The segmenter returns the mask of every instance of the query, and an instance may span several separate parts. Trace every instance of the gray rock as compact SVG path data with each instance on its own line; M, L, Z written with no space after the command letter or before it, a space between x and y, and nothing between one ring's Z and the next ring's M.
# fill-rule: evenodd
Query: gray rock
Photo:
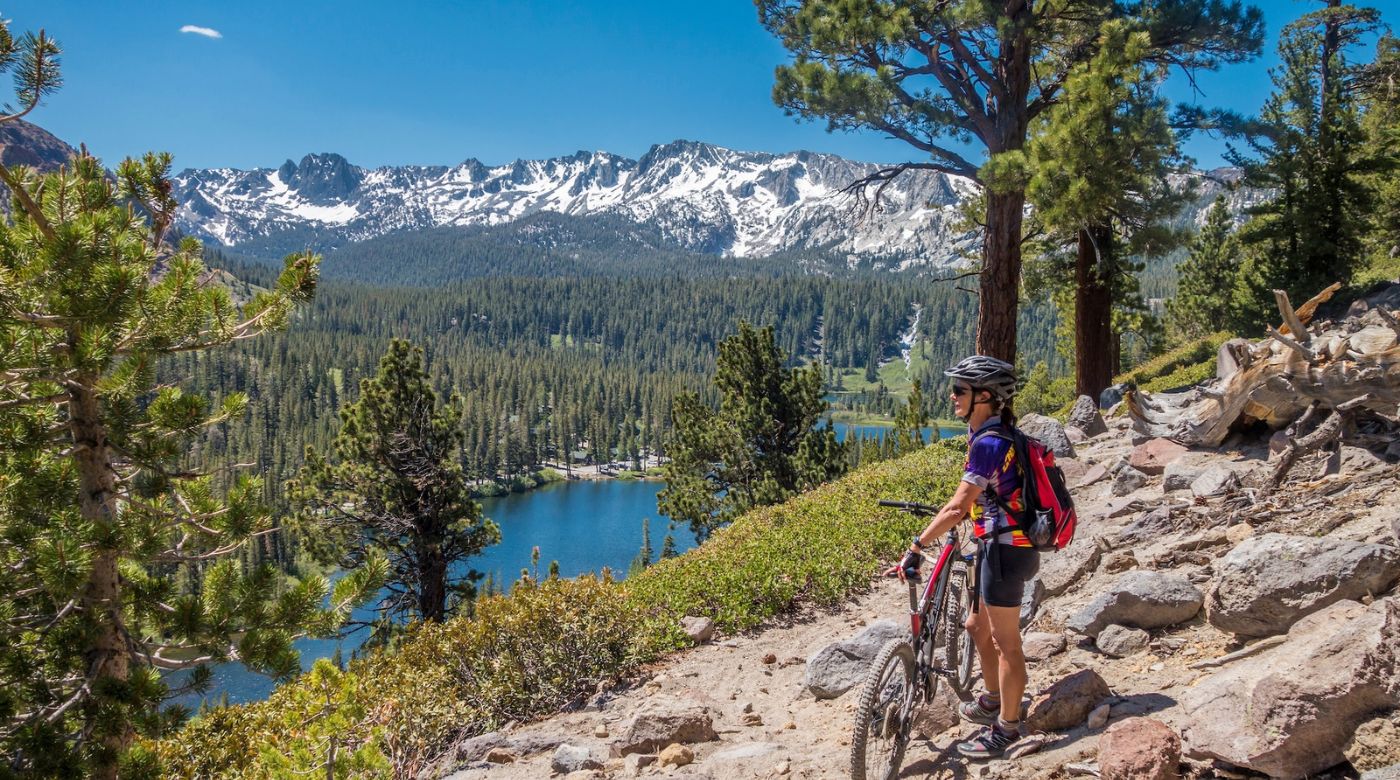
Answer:
M1103 417L1093 399L1086 395L1081 395L1076 401L1068 416L1067 426L1076 428L1090 438L1109 432Z
M556 773L565 774L582 770L601 769L603 764L591 755L589 748L565 743L559 745L556 749L551 760L551 767Z
M1112 538L1114 548L1147 545L1157 542L1175 533L1176 529L1170 510L1163 506L1144 513L1120 530Z
M1199 456L1193 457L1189 454L1178 458L1167 464L1164 471L1163 490L1167 492L1189 489L1192 483L1204 473L1208 464Z
M1023 595L1020 614L1019 624L1022 630L1029 626L1037 615L1041 604L1045 596L1045 586L1038 577L1026 581L1023 590Z
M1105 478L1110 473L1107 467L1102 464L1096 464L1088 469L1082 477L1074 485L1074 489L1082 489L1090 486Z
M1076 632L1096 638L1103 629L1112 624L1148 629L1167 626L1189 620L1197 614L1203 602L1203 595L1185 577L1178 574L1148 571L1130 571L1120 576L1106 593L1102 594L1070 617L1066 625Z
M1075 458L1075 451L1073 445L1065 434L1063 425L1052 418L1041 415L1030 413L1018 419L1016 426L1028 436L1038 439L1059 458Z
M623 726L621 739L615 746L618 755L623 756L633 753L654 753L673 743L694 743L717 739L710 710L699 704L663 697L653 697L638 707L630 719Z
M1023 653L1028 660L1035 661L1042 661L1064 651L1068 642L1062 633L1030 632L1024 636L1022 646Z
M506 738L499 732L490 732L461 741L454 748L455 758L459 761L476 761L483 760L485 755L491 750L506 746Z
M708 641L713 637L715 626L714 621L707 617L688 616L683 618L681 622L683 631L698 645Z
M1151 636L1144 630L1116 625L1109 625L1102 630L1096 639L1096 645L1100 651L1109 656L1120 658L1135 654L1146 648Z
M1233 469L1223 464L1215 464L1204 470L1191 484L1191 490L1194 496L1201 497L1209 497L1219 495L1239 486L1240 480L1238 473Z
M1207 600L1207 620L1218 629L1245 636L1268 636L1286 631L1300 618L1336 602L1384 592L1400 575L1400 549L1386 545L1359 543L1331 537L1307 537L1270 533L1248 538L1215 563L1215 580Z
M1286 642L1241 662L1234 663L1184 689L1179 698L1184 741L1193 759L1217 759L1285 780L1311 777L1345 760L1344 750L1359 726L1381 711L1400 706L1400 596L1390 597L1366 607L1351 601L1339 602L1300 620L1289 632Z
M1067 547L1054 553L1041 554L1041 567L1038 578L1045 588L1045 597L1052 598L1062 594L1091 574L1099 566L1101 554L1096 538L1080 535Z
M1359 780L1400 780L1400 762L1388 767L1364 772L1359 776Z
M1111 490L1114 496L1126 496L1147 485L1148 481L1148 475L1130 467L1122 469L1115 475Z
M804 677L804 687L818 699L837 698L861 682L876 654L889 640L904 637L908 628L890 620L882 620L871 624L854 637L827 645L809 656Z
M1123 401L1126 385L1122 384L1117 384L1104 389L1100 394L1098 404L1100 409L1110 410L1110 413L1116 405Z
M1072 425L1066 425L1064 431L1071 444L1077 445L1082 444L1090 438L1080 429ZM1072 459L1066 462L1073 462Z

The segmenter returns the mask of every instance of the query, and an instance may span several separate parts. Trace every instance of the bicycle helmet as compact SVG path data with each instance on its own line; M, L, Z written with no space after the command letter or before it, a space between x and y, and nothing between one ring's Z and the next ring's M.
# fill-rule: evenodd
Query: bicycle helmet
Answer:
M1004 361L995 358L979 355L973 355L962 360L944 372L945 376L963 380L976 389L989 391L999 402L1004 403L1016 393L1017 378L1014 366Z

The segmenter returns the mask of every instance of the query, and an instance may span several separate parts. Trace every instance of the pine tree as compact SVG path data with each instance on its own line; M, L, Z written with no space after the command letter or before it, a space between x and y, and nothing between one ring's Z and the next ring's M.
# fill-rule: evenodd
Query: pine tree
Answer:
M1247 185L1275 192L1273 199L1250 210L1251 218L1239 233L1245 253L1234 294L1238 330L1255 330L1274 319L1275 301L1272 290L1283 289L1296 301L1305 300L1334 282L1348 282L1362 259L1362 235L1373 203L1364 179L1376 162L1364 157L1356 81L1360 68L1347 62L1346 53L1376 27L1379 14L1373 9L1339 5L1338 0L1326 0L1328 7L1309 13L1284 28L1278 46L1282 66L1271 71L1275 87L1246 141L1250 153L1232 147L1226 158L1243 169Z
M673 523L668 526L667 534L664 536L662 546L659 555L659 560L665 560L676 557L679 554L675 545L674 532L674 525Z
M777 68L774 102L803 119L825 119L829 130L871 129L905 142L926 157L881 170L864 182L877 188L908 170L931 170L967 177L985 186L980 222L983 231L976 351L1011 361L1016 357L1026 178L1025 148L1029 127L1041 114L1065 100L1062 90L1071 71L1098 53L1100 24L1127 16L1148 31L1150 43L1146 61L1190 70L1246 60L1259 51L1263 19L1257 9L1210 0L1181 0L1171 3L1114 3L1096 0L986 2L982 0L858 2L847 0L756 0L760 21L794 55L794 63ZM979 168L946 141L980 143L989 161Z
M1231 296L1238 270L1238 247L1233 238L1233 219L1223 195L1216 199L1207 215L1206 223L1193 241L1188 258L1178 268L1179 279L1176 296L1167 304L1172 334L1178 340L1196 339L1220 329L1223 323L1232 321L1234 313Z
M310 254L290 255L273 287L240 307L203 267L199 243L188 238L173 247L165 240L177 209L171 194L169 154L124 161L112 177L95 158L82 152L56 173L40 175L22 168L0 168L0 178L13 194L14 212L0 227L0 539L0 585L9 599L0 614L0 665L8 676L0 698L0 738L9 771L28 776L117 777L158 772L146 751L131 748L137 733L155 733L181 713L157 711L171 693L159 673L193 667L192 688L208 685L208 664L237 658L252 669L285 679L301 671L294 638L333 632L352 606L374 592L382 567L370 566L330 587L321 576L289 582L268 564L240 564L276 526L263 504L261 480L240 473L223 492L212 475L190 467L189 446L203 430L243 419L248 398L230 393L217 402L155 380L156 365L180 355L205 353L285 326L296 306L311 299L320 259ZM36 37L22 58L49 57Z
M719 410L710 409L694 393L678 396L672 408L674 439L670 448L672 459L664 469L667 487L657 495L660 513L687 522L700 539L751 508L777 503L841 474L845 468L845 454L829 425L822 430L815 427L826 410L819 365L798 369L786 369L771 326L759 329L741 321L738 332L720 344L714 384L721 397Z
M894 456L899 456L920 450L925 446L923 431L930 424L922 391L922 381L915 379L905 406L896 414L893 429L889 438L892 443Z
M460 604L471 605L479 573L458 566L500 539L499 531L472 499L460 462L464 434L461 425L464 401L456 395L441 405L424 366L422 349L395 338L380 361L376 376L361 381L359 399L340 410L342 426L332 445L329 459L308 446L302 469L288 485L308 547L319 559L353 572L374 556L383 555L389 560L389 595L379 605L378 637L413 619L442 622Z
M628 573L629 577L640 572L652 564L653 560L653 551L649 528L649 518L643 518L642 525L642 541L638 554L630 564Z
M1076 393L1096 398L1121 369L1119 335L1127 317L1140 317L1146 310L1135 276L1143 267L1137 258L1173 249L1178 240L1168 226L1190 193L1169 185L1167 174L1184 170L1168 120L1165 100L1156 94L1163 68L1150 68L1151 34L1119 19L1102 26L1096 55L1069 72L1064 88L1064 100L1042 116L1034 127L1029 150L1032 172L1028 190L1038 220L1051 231L1050 242L1057 249L1061 241L1074 243L1073 267L1053 276L1073 292ZM1045 259L1053 263L1069 255L1053 250Z

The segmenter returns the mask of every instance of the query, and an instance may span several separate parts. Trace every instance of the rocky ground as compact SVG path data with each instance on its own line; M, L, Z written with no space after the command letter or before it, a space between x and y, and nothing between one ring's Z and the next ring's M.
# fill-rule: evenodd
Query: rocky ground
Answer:
M951 747L972 730L954 721L948 693L925 710L900 778L1052 778L1085 775L1109 778L1226 777L1399 777L1400 733L1400 540L1400 469L1385 454L1348 447L1298 463L1292 481L1276 492L1259 487L1271 468L1269 442L1237 436L1218 450L1192 453L1164 440L1141 441L1118 419L1092 437L1042 419L1024 426L1056 443L1076 498L1081 522L1074 545L1044 559L1039 588L1029 593L1030 722L1045 743L1038 752L989 763L966 763ZM534 778L848 778L851 723L860 688L826 699L856 681L882 638L906 624L907 595L899 583L875 579L870 590L834 611L811 610L746 635L717 637L669 659L638 680L597 694L580 709L464 742L438 775L456 780ZM1091 433L1102 424L1081 413L1081 427Z

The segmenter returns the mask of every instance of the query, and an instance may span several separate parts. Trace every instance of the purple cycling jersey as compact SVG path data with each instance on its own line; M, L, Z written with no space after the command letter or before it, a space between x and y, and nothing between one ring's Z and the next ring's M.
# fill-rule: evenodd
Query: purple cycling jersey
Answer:
M1021 476L1015 462L1014 449L1010 440L995 433L1002 431L999 419L993 418L972 433L963 480L983 489L972 512L976 538L987 537L995 526L1000 541L1019 547L1032 546L1021 530L1016 529L1016 524L985 491L989 485L1013 511L1018 513L1023 509Z

